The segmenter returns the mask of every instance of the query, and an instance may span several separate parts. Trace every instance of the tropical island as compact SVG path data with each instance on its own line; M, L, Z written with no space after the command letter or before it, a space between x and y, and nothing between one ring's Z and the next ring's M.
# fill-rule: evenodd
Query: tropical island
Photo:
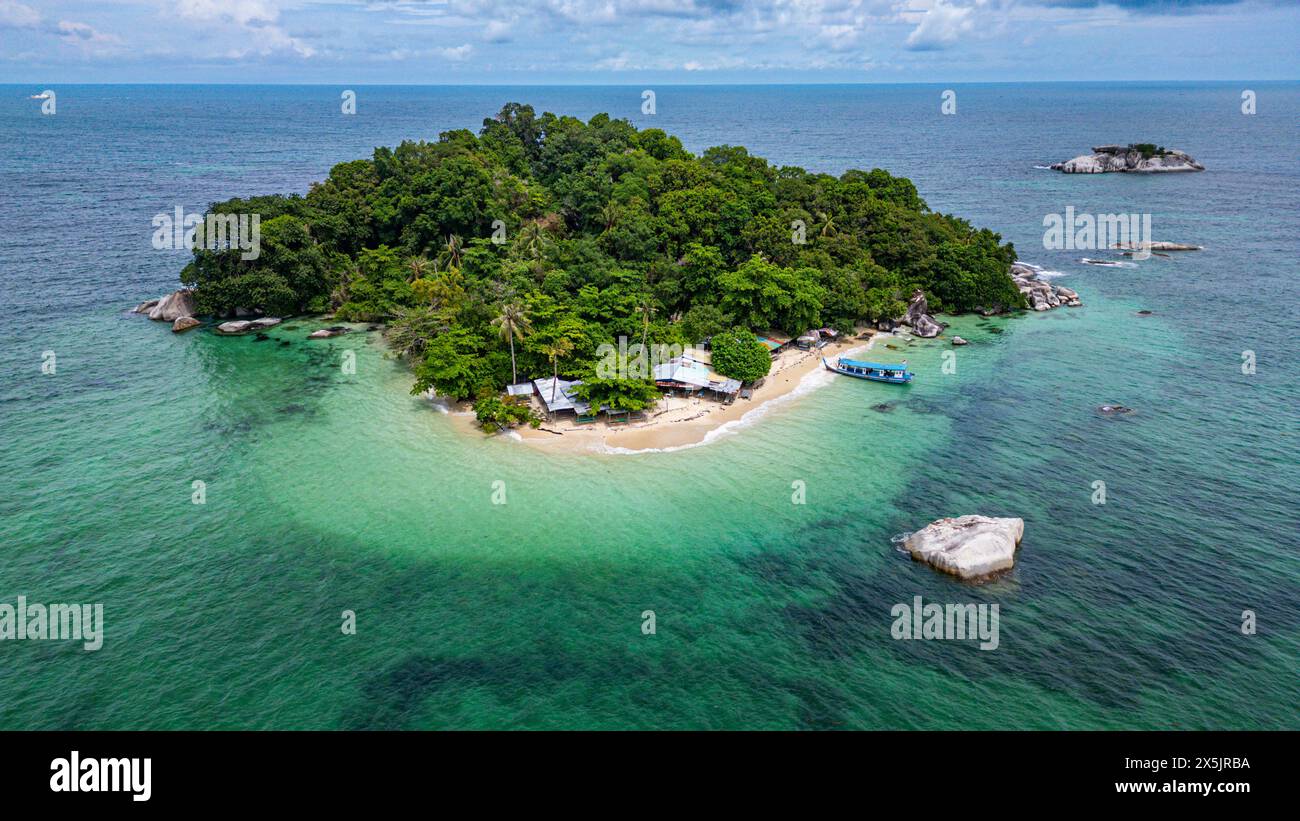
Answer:
M416 378L412 390L471 405L484 430L541 428L562 411L574 412L573 429L603 412L616 423L682 399L710 394L729 407L738 395L761 399L821 354L904 322L916 335L935 336L943 330L928 314L1022 310L1031 291L1011 274L1016 251L996 233L929 209L911 182L878 169L832 175L773 165L738 146L718 146L694 156L675 137L600 114L585 122L511 102L475 134L466 129L442 133L436 142L407 142L337 166L305 195L267 195L214 203L209 215L260 214L260 255L197 246L180 278L188 289L165 298L196 315L220 318L317 314L336 322L382 323L391 348L411 363ZM257 320L222 324L226 332L250 330ZM178 319L165 311L151 319ZM345 332L340 325L317 336Z

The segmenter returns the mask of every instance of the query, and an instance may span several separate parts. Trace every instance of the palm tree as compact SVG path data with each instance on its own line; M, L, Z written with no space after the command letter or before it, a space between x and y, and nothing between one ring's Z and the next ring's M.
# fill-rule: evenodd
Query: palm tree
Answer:
M621 215L620 207L612 201L605 204L601 210L601 218L604 224L604 231L608 232L616 225Z
M517 236L516 247L532 260L539 260L545 248L547 238L545 230L540 221L535 219L525 223Z
M646 345L648 337L648 325L651 318L656 311L653 301L653 297L649 294L644 294L638 308L638 312L642 315L643 323L642 351L648 358L648 352L646 349Z
M441 256L447 260L448 268L459 268L463 251L463 243L458 237L453 234L448 236L448 241Z
M550 403L554 403L556 390L558 385L558 360L565 357L574 350L572 341L564 337L559 337L552 344L540 346L541 352L549 358L553 366L553 379Z
M492 320L492 324L498 328L500 335L508 341L510 348L512 367L512 385L517 383L517 374L514 342L517 337L521 342L525 335L531 331L531 325L524 308L517 302L511 301L501 306L501 314Z
M411 277L409 281L422 278L431 266L430 261L425 257L421 255L410 258L407 263L411 273Z
M835 223L833 214L818 212L817 217L823 221L823 225L818 236L825 237L833 236L838 233L838 227Z

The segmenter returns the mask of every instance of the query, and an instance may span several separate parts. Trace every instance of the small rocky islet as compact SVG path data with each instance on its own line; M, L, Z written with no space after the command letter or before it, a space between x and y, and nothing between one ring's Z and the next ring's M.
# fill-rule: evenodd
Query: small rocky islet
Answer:
M1132 143L1127 145L1105 145L1092 147L1092 153L1061 162L1050 164L1049 169L1067 173L1159 173L1204 171L1205 167L1185 152L1148 143Z

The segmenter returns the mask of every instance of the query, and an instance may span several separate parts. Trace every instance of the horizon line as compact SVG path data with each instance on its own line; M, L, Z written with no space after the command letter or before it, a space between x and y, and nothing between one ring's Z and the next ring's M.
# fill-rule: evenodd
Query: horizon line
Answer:
M69 85L102 86L171 86L182 87L271 86L300 87L305 86L410 87L414 88L521 87L555 88L560 87L640 87L652 82L662 86L736 87L840 86L943 85L1048 85L1179 84L1300 83L1299 77L1282 79L1252 79L1248 78L1204 79L1045 80L877 81L737 82L664 82L649 80L642 82L580 82L412 83L390 82L244 82L236 81L220 83L157 81L98 82L94 81L0 81L0 86Z

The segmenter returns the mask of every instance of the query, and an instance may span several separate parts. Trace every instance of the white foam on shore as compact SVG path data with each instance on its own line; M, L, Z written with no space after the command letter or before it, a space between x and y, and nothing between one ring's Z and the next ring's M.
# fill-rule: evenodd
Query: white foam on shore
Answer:
M753 425L774 408L806 395L833 382L836 375L823 367L819 361L818 367L803 376L791 391L768 400L748 411L739 419L728 421L711 430L707 431L701 441L669 447L636 449L601 444L593 448L599 452L618 455L674 452L698 447L709 444ZM839 353L836 357L848 357L870 349L877 339L894 337L894 334L881 332L875 335L864 344Z
M422 394L429 402L432 407L440 413L445 414L450 414L450 408L447 398L437 396L433 390L429 389Z
M1029 268L1033 271L1036 277L1040 278L1049 279L1068 275L1068 272L1055 270L1045 269L1040 266L1018 259L1015 263Z

